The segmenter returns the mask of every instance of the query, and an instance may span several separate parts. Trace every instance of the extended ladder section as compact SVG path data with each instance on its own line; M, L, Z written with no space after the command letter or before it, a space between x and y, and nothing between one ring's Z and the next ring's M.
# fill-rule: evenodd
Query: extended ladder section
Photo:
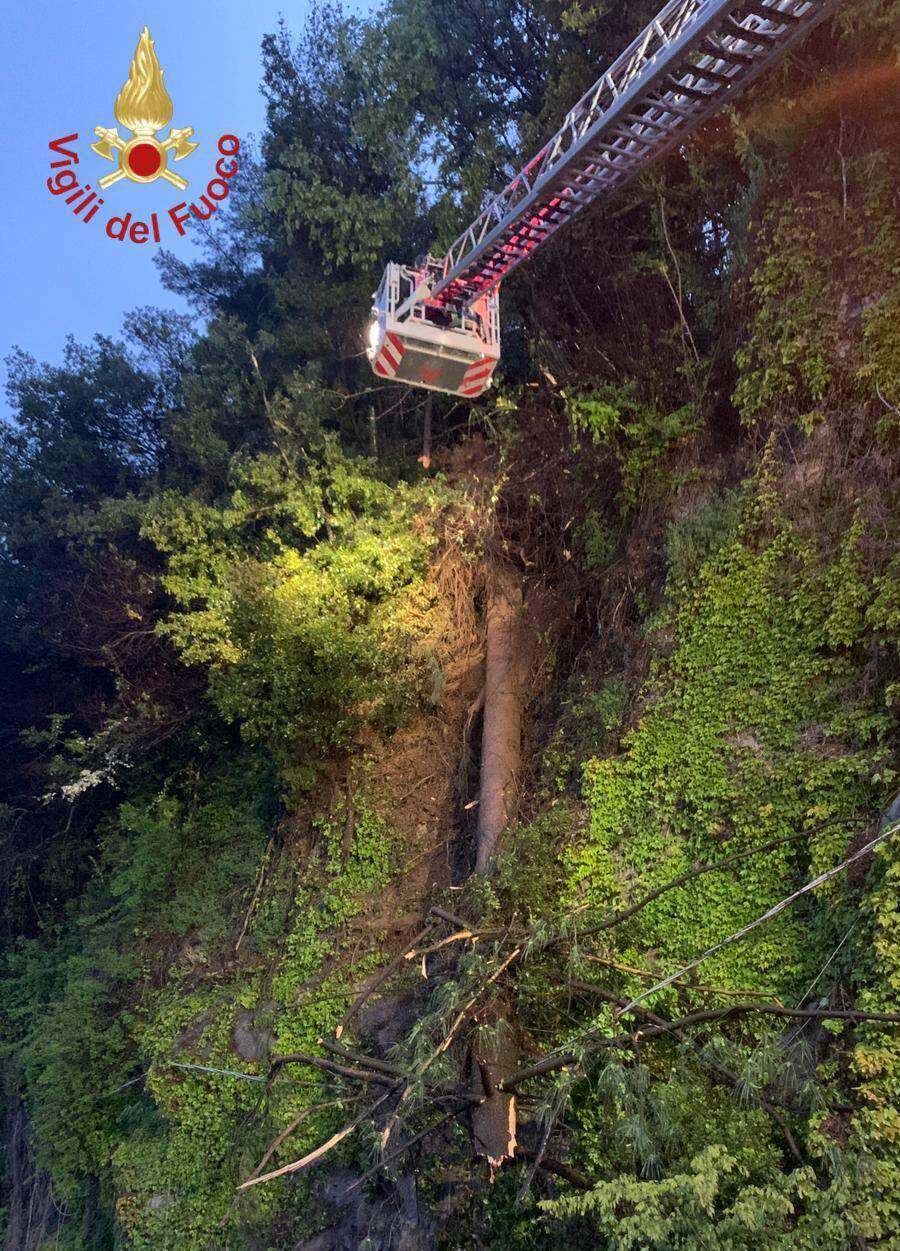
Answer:
M444 304L476 301L494 288L562 226L588 205L617 191L660 155L681 142L697 125L731 99L835 7L841 0L671 0L568 114L558 132L489 204L442 258L443 274L431 288L430 299Z

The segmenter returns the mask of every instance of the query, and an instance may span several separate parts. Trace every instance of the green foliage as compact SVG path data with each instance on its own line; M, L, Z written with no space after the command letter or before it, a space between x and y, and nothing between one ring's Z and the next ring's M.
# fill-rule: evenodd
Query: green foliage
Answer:
M628 693L623 677L612 673L595 689L591 680L585 675L571 680L563 701L556 728L542 755L541 779L550 791L561 794L570 789L580 778L580 767L588 757L611 747L616 732L624 716L628 700Z
M858 1079L864 1108L854 1127L854 1145L862 1156L871 1156L876 1174L867 1178L867 1185L847 1196L869 1236L884 1236L900 1228L900 1187L896 1184L900 1171L900 1045L896 1032L869 1023L861 1029L853 1055L853 1070ZM865 949L865 966L860 972L860 982L865 986L859 1001L870 1011L900 1011L900 944L897 937L900 918L900 857L895 840L890 840L878 850L880 880L866 902L866 922L870 940Z
M571 897L600 917L692 867L807 828L807 846L777 848L670 892L610 934L605 944L623 994L636 995L648 985L627 968L663 975L754 918L811 874L839 860L852 838L853 818L872 807L871 786L889 787L893 780L885 745L890 728L878 692L853 684L857 650L877 645L875 599L892 577L867 551L859 512L836 547L802 538L786 517L766 467L737 515L738 496L670 532L669 615L661 624L672 649L656 666L641 697L644 711L617 758L593 758L584 769L590 820L587 835L568 854ZM611 1064L577 1087L569 1116L578 1121L578 1161L599 1182L591 1192L542 1204L552 1216L600 1230L612 1248L683 1246L806 1248L851 1246L854 1239L883 1239L897 1223L896 1049L888 1032L866 1025L852 1055L866 1109L854 1119L844 1155L818 1130L823 1114L806 1113L812 1167L784 1173L768 1118L753 1104L759 1092L794 1082L794 1106L808 1062L745 1024L755 1043L748 1062L733 1041L707 1053L740 1072L749 1105L738 1109L732 1096L709 1085L710 1069L658 1054L641 1070ZM798 1000L847 934L857 909L837 883L817 891L815 907L771 920L751 938L704 963L702 982ZM882 885L870 895L864 923L848 954L865 1004L896 1011L896 907L892 844L887 844ZM648 1005L683 1012L689 991L668 989ZM594 980L597 969L575 957L575 967Z
M273 810L273 778L257 759L232 761L233 771L186 779L182 795L164 794L124 803L108 823L95 875L81 899L71 905L66 924L49 928L40 939L22 943L12 957L5 1007L15 1032L16 1051L29 1091L39 1157L68 1201L76 1201L85 1176L103 1176L120 1135L119 1117L127 1118L140 1102L139 1088L117 1089L132 1076L138 1057L134 1045L136 986L159 971L160 953L142 942L153 928L154 941L180 947L183 971L207 959L208 944L221 937L231 919L222 899L249 886Z
M416 701L416 646L403 618L428 564L429 539L413 528L414 517L437 498L435 490L380 481L371 463L343 456L333 440L325 441L319 462L307 461L303 477L287 474L278 458L262 457L233 465L230 492L214 506L170 492L158 495L145 515L143 531L168 558L164 584L179 608L158 626L161 633L174 642L185 662L208 666L210 696L224 719L237 723L248 742L264 742L288 768L313 764L333 747L347 745L363 717L387 727ZM292 780L301 781L304 772L293 769Z
M616 540L611 528L602 516L595 512L590 512L579 527L576 533L583 552L582 559L585 567L589 572L598 573L608 564L615 550Z
M847 845L851 829L839 823L854 816L865 797L865 782L878 756L879 718L863 705L847 705L847 688L853 665L827 646L828 623L846 586L840 562L826 573L815 549L782 523L772 537L756 540L746 527L705 561L689 591L680 597L671 622L677 641L673 655L659 665L644 695L644 715L627 740L624 757L589 761L584 773L591 818L588 842L573 855L573 881L594 903L617 907L637 889L651 889L691 866L756 844L828 823L828 832L810 838L812 867L825 866ZM726 876L703 879L648 908L630 938L631 963L649 946L674 968L758 914L788 892L796 877L796 848L786 846L738 865ZM777 993L789 992L814 956L807 923L789 915L772 922L756 939L715 957L705 975L718 984L766 988Z
M543 811L528 825L514 827L508 838L509 849L498 856L495 876L491 884L494 895L494 905L503 914L516 910L525 917L535 919L552 914L557 910L565 884L565 866L562 858L555 849L562 846L577 824L578 815L572 804L554 801L553 806ZM480 915L486 915L489 910L482 907Z
M264 211L290 249L308 249L328 274L341 267L365 274L419 211L422 187L418 168L422 138L413 103L418 85L415 63L405 75L397 73L398 52L387 24L344 15L336 8L317 9L294 46L285 28L264 40L264 88L268 104L269 139ZM385 81L393 83L393 91L383 91Z
M626 510L636 508L644 498L675 487L677 480L667 469L669 456L699 428L699 419L693 405L686 405L667 412L655 402L640 401L634 385L620 386L608 385L589 394L570 398L568 407L575 435L587 436L595 447L611 452L621 477L620 499Z
M244 756L203 777L188 774L168 793L121 805L104 838L96 876L63 928L21 946L3 996L26 1086L40 1163L51 1170L58 1195L77 1208L88 1179L98 1176L132 1247L190 1251L213 1236L230 1204L239 1167L251 1168L273 1135L301 1107L322 1101L322 1085L305 1070L300 1086L283 1074L261 1106L258 1079L266 1070L265 1047L257 1060L245 1060L236 1049L237 1028L289 1051L315 1051L319 1037L341 1016L353 981L379 960L377 949L347 948L347 967L330 968L346 943L335 937L362 910L367 893L386 885L394 860L389 829L360 794L355 801L352 840L347 844L344 814L318 822L317 846L298 887L290 874L274 877L269 902L284 919L267 976L222 963L222 951L233 946L236 925L247 906L274 815L275 779L257 758ZM314 1110L290 1146L314 1145L333 1125L333 1114ZM256 1195L243 1220L268 1221L280 1192ZM249 929L249 950L265 946L270 919L259 915Z
M634 1251L643 1248L695 1248L698 1229L704 1229L703 1244L719 1251L782 1247L780 1228L795 1209L794 1204L812 1193L812 1178L808 1174L794 1173L790 1191L782 1185L745 1186L738 1191L729 1181L736 1163L723 1146L710 1145L692 1160L688 1171L668 1177L662 1182L647 1182L626 1178L600 1183L589 1194L544 1202L543 1207L557 1215L589 1215L607 1236L611 1251Z
M813 186L769 209L759 229L756 243L760 256L749 277L750 314L747 338L735 357L741 373L733 398L745 423L797 424L809 431L821 415L822 402L833 383L845 391L882 392L889 404L896 392L900 346L895 313L900 290L900 230L892 205L896 180L895 159L884 151L841 161L826 161L821 186ZM856 201L852 213L848 208L848 196Z
M381 787L369 789L364 745L459 691L459 672L443 671L436 639L456 626L426 575L451 488L409 468L421 441L419 405L372 384L360 349L369 296L385 257L405 259L449 241L527 147L537 146L656 6L487 0L477 6L394 0L368 19L318 7L297 38L283 28L263 42L267 133L193 263L163 258L164 279L202 309L206 329L146 310L129 320L123 340L68 346L61 367L13 357L10 393L16 419L0 433L0 698L12 763L3 776L5 979L1 991L7 1085L27 1106L38 1161L70 1214L60 1234L64 1251L193 1251L303 1245L323 1216L304 1181L257 1187L232 1210L235 1184L297 1113L307 1114L272 1164L310 1151L346 1120L350 1095L295 1065L265 1084L270 1052L312 1052L385 952L365 914L409 899L409 866ZM475 409L516 474L526 446L555 468L554 394L565 397L587 493L526 468L517 504L481 459L473 474L502 521L461 554L474 565L500 546L534 578L552 580L536 550L571 574L573 677L547 697L558 711L522 825L510 832L495 875L452 895L464 914L534 922L526 958L490 990L542 1050L570 1041L588 1060L584 1028L618 1029L611 1004L592 1014L565 983L590 975L630 996L836 860L895 785L886 712L895 701L900 565L890 554L890 476L900 400L900 260L893 133L876 110L878 91L821 93L876 38L886 69L897 9L863 0L820 40L796 100L772 77L755 104L629 190L614 226L587 215L508 287L508 327L527 334L553 391L501 396L494 406L528 436L507 442L492 408ZM515 1170L470 1191L465 1224L444 1226L445 1242L534 1251L552 1247L891 1248L900 1225L898 1043L891 1027L835 1028L817 1072L804 1039L742 1018L715 1032L700 1055L670 1038L551 1081L546 1107L567 1105L549 1150L567 1152L598 1184L573 1199L561 1179L541 1215L517 1199ZM704 980L790 998L831 991L892 1012L900 1007L898 857L891 842L879 853L870 891L834 883L703 968ZM825 468L812 519L778 494L774 443L758 481L684 516L687 481L707 482L714 446L717 480L747 471L751 439L736 447L726 398L737 350L736 404L746 427L823 423ZM412 1068L427 1062L509 948L479 942L428 967L431 999L397 1053ZM578 929L693 865L803 830L808 837L667 894L607 940L582 949ZM781 1097L810 1167L794 1168L762 1097ZM635 609L657 604L663 554L668 564L666 605L654 631L635 627ZM695 983L659 996L672 1011L710 1001ZM435 442L456 437L459 411L435 402ZM570 908L571 963L544 942ZM583 648L582 622L610 620L617 628ZM433 1203L449 1207L446 1180L425 1162ZM714 1080L717 1059L737 1071L740 1098ZM435 1079L459 1080L451 1048L433 1062ZM657 660L636 699L628 685L651 649Z
M857 375L860 380L873 384L881 402L887 411L883 420L896 437L898 425L897 398L900 393L900 277L900 262L893 275L897 280L897 286L885 294L864 312L864 327L865 359L859 367Z
M679 585L688 585L698 573L703 563L718 550L732 535L740 520L742 501L741 491L728 490L695 512L671 524L666 535L666 553L669 565L668 574L668 588L671 595Z

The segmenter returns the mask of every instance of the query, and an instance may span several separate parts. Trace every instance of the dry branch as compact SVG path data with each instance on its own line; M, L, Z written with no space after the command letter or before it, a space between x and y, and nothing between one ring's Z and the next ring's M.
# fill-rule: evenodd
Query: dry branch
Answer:
M663 894L707 873L721 871L742 860L809 836L809 830L772 840L768 842L734 854L720 861L699 866L692 869L651 891L633 904L603 921L581 930L579 937L583 938L615 927L642 910Z
M468 940L475 942L479 941L481 936L468 929L463 929L423 948L419 948L410 954L409 958L414 959L437 952L449 945Z
M456 927L457 930L465 930L479 937L484 937L492 933L503 933L507 931L496 928L485 930L480 928L451 912L436 905L430 908L430 913Z
M310 1105L301 1109L288 1125L280 1132L267 1149L260 1161L247 1180L251 1180L257 1178L278 1149L309 1115L335 1105L340 1101L330 1100L322 1103Z
M301 1159L266 1174L248 1179L237 1187L237 1191L243 1191L255 1185L263 1183L285 1175L300 1171L322 1158L376 1112L378 1108L396 1089L396 1084L392 1084L391 1088L350 1122L325 1142Z
M708 986L684 981L675 981L673 985L693 992L733 997L743 996L748 998L771 999L777 1004L781 1001L766 991L757 991ZM593 954L584 953L581 958L588 962L595 963L611 969L648 980L654 980L657 974L648 970L624 964Z
M414 1146L435 1131L440 1128L461 1111L467 1105L463 1104L458 1108L449 1110L437 1120L405 1141L393 1151L378 1161L348 1187L344 1193L348 1194L362 1185L374 1175L410 1150Z

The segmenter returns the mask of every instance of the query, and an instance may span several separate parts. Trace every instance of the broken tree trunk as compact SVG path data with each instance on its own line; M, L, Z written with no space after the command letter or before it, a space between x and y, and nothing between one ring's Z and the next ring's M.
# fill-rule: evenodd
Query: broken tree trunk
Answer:
M522 655L524 648L522 578L510 564L503 562L492 566L487 591L486 626L486 660L477 847L475 871L483 876L488 873L501 834L513 815L521 763L521 738L524 677Z
M472 1108L471 1121L475 1154L487 1158L492 1181L497 1170L516 1153L516 1111L515 1098L498 1088L500 1083L514 1072L518 1061L518 1050L511 1026L504 1019L498 1019L494 1024L478 1026L472 1039L471 1094L482 1101Z

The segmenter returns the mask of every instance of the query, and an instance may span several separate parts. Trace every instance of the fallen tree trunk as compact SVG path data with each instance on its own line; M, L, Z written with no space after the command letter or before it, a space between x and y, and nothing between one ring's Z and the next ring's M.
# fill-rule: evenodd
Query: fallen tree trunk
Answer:
M500 1090L500 1083L515 1071L518 1060L518 1051L512 1029L506 1020L500 1019L489 1025L481 1025L475 1030L472 1042L470 1091L478 1101L471 1111L472 1136L475 1154L487 1159L492 1181L497 1170L514 1157L517 1145L515 1092Z
M523 591L521 577L509 563L501 562L492 567L487 589L485 685L476 862L475 871L482 875L488 874L500 836L514 814L520 772L523 692Z

